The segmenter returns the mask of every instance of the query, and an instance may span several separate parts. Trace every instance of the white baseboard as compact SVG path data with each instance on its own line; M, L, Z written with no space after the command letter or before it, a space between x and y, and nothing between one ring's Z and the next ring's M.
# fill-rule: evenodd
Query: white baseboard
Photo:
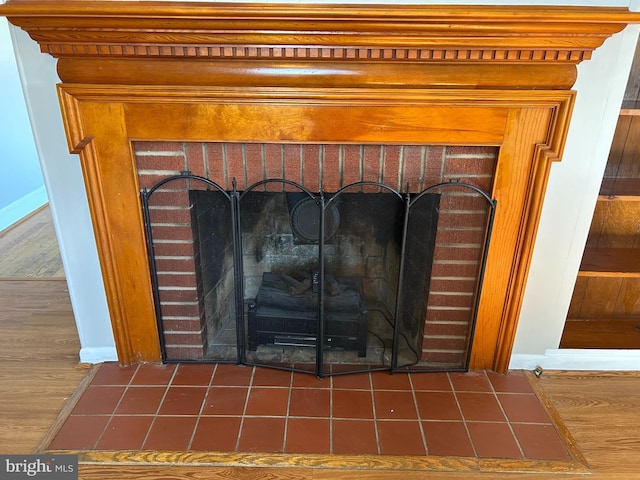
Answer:
M82 348L80 351L80 362L83 363L95 364L110 361L118 361L117 353L115 347L89 347L87 348Z
M0 210L0 232L17 222L26 216L44 205L48 202L48 198L44 185L30 193L6 206Z
M539 366L544 369L555 370L574 370L631 371L640 370L640 350L608 350L586 349L547 349L543 355L513 354L511 358L509 368L516 369L532 370Z

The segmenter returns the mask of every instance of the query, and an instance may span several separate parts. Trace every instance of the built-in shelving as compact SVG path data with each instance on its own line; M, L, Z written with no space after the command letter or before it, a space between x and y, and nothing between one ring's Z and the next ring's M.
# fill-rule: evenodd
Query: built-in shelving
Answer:
M622 105L621 109L619 113L620 116L636 116L640 115L640 100L630 100L628 101L624 101Z
M604 201L618 200L625 201L640 201L640 178L604 178L602 184L599 196L599 200Z
M607 164L585 251L582 260L560 346L566 348L640 349L640 47L637 47Z
M578 275L584 277L635 277L640 278L640 249L630 248L587 248L584 253L580 269Z

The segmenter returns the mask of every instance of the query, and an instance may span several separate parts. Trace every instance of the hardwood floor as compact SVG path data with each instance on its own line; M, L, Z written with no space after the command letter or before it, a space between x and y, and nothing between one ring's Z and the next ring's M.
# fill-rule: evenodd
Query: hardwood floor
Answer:
M40 280L19 281L0 279L0 419L0 452L4 454L33 452L87 371L78 367L79 343L65 281Z
M55 232L53 228L50 207L46 205L19 222L0 232L0 278L49 278L64 279L64 272Z
M45 206L0 234L0 453L7 454L33 452L56 418L64 405L86 373L86 369L78 366L79 339L76 329L49 207Z
M27 280L1 278L0 283L0 454L29 453L35 451L67 400L86 375L87 369L78 366L79 343L65 282L43 278ZM637 458L640 444L640 372L556 372L546 371L538 381L570 432L592 470L588 477L597 480L640 480ZM291 479L337 480L344 479L386 480L398 478L413 480L437 478L452 480L536 478L575 479L577 475L552 473L536 474L512 472L491 473L360 470L349 470L325 468L290 468L256 467L105 464L87 464L80 467L80 478L88 480L123 479ZM3 247L0 239L0 255Z

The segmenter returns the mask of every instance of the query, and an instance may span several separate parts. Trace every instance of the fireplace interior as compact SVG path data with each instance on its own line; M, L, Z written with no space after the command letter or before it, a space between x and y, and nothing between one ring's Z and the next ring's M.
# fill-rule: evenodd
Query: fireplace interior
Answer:
M483 147L310 145L141 143L136 145L139 177L142 186L158 319L164 361L228 362L291 368L323 375L368 369L457 370L467 366L493 204L484 192L491 187L496 149ZM296 176L284 170L292 147L298 154ZM281 161L284 167L273 171L290 177L272 177L265 166ZM348 160L355 150L358 175L350 177ZM336 152L338 175L331 175L330 152ZM376 157L377 172L366 162Z

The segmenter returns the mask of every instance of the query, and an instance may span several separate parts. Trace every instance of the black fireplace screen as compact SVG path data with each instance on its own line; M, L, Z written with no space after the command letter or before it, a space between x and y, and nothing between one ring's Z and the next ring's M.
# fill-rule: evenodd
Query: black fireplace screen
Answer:
M334 192L311 192L300 184L284 179L262 180L241 191L226 190L209 179L186 172L165 177L151 188L141 191L163 361L229 362L294 370L322 376L374 370L407 371L467 370L496 202L476 186L456 180L436 184L417 193L402 192L378 182L356 182Z

